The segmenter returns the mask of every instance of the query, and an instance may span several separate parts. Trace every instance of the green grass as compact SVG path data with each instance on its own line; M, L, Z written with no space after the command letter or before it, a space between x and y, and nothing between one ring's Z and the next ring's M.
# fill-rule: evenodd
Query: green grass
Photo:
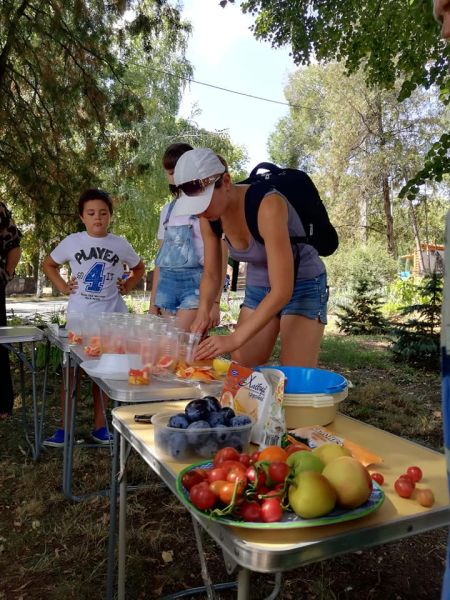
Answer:
M12 422L0 422L0 600L43 600L93 600L104 598L109 510L109 500L104 497L96 497L78 504L67 501L61 493L62 452L56 449L46 449L36 464L30 459L22 436L18 401ZM341 407L344 413L439 450L442 444L442 426L440 414L440 383L438 374L415 370L393 361L383 338L352 338L331 333L324 337L319 366L344 374L353 385ZM438 596L445 549L446 531L440 530L398 543L316 564L286 573L281 599L288 600L346 599L351 600L376 597L426 599ZM191 586L201 585L200 571L190 518L178 500L135 453L130 456L129 481L148 485L145 489L128 495L127 598L134 600L152 599ZM110 457L107 449L87 450L76 448L74 462L74 492L91 491L109 486ZM46 434L51 433L58 424L60 371L57 367L51 372L47 405ZM224 571L222 553L206 535L205 547L208 564L214 581L227 581L233 578ZM92 407L89 384L86 380L82 386L78 415L78 431L86 434L92 427ZM260 600L270 593L274 576L262 574L252 592L252 600ZM236 597L234 592L222 592L219 598L226 600ZM272 356L272 362L278 363L278 345ZM14 368L15 384L18 391L18 369ZM428 586L422 586L425 576Z

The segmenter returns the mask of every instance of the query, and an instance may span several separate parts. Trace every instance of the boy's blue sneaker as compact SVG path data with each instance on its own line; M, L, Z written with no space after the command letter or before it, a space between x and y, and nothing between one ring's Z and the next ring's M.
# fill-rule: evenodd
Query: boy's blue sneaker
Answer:
M102 427L98 429L91 432L91 436L94 441L95 442L99 444L110 444L113 438L112 434L109 433L106 427Z
M64 445L64 429L57 429L55 433L51 436L47 438L43 441L43 445L45 446L54 447L63 447Z

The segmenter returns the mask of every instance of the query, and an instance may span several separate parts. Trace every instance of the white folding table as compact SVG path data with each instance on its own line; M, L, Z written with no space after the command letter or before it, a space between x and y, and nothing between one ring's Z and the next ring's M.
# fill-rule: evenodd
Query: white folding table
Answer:
M194 523L209 534L223 551L227 570L238 567L238 600L248 600L250 596L249 580L251 571L273 573L291 570L310 563L397 540L450 524L450 511L446 475L446 463L444 455L369 425L339 414L329 428L335 433L382 455L385 462L379 467L385 477L385 501L377 511L361 519L327 526L273 530L251 529L223 525L188 508ZM168 486L176 496L176 475L188 464L168 460L157 452L154 443L153 426L134 422L134 415L163 409L164 405L142 405L116 408L113 412L113 426L120 438L120 477L112 477L111 487L113 499L116 486L120 478L118 564L118 599L125 599L126 515L127 492L126 475L126 461L131 446ZM415 500L400 498L394 491L394 480L412 464L420 464L425 475L424 484L432 488L436 502L432 508L423 508ZM114 555L110 546L107 598L112 600L114 592L111 576ZM110 541L115 539L115 512L110 518ZM214 590L206 575L205 582L208 598L214 598ZM203 574L202 547L196 534Z
M40 449L40 426L38 407L36 377L36 343L44 339L44 332L36 327L32 326L2 326L0 329L0 344L17 356L20 362L20 377L22 408L22 422L26 440L31 449L33 459L38 460ZM32 383L33 430L34 432L34 438L31 442L28 431L28 424L26 394L25 375L25 367L31 375ZM31 361L27 358L23 345L27 343L31 344Z

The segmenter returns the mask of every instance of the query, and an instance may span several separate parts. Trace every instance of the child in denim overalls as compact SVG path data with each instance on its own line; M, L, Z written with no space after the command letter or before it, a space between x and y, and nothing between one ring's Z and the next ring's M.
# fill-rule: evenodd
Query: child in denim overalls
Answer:
M161 212L158 236L160 248L156 258L149 312L153 314L172 315L176 314L179 327L188 331L196 315L199 303L199 290L201 277L203 273L203 242L200 230L199 218L195 216L179 217L172 216L172 212L176 199L165 205ZM172 192L177 192L173 186L173 173L176 163L181 155L192 148L189 144L177 143L167 147L163 157L163 166L169 182L169 186ZM216 300L210 314L210 328L218 325L220 318L220 295Z

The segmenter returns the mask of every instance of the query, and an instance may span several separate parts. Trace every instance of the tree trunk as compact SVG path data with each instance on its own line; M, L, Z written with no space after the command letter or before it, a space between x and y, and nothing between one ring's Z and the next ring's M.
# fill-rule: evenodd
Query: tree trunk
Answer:
M382 180L383 198L384 210L386 226L387 246L389 254L395 258L396 256L396 251L395 244L393 223L392 208L391 198L389 186L389 178L385 175Z
M423 256L421 248L419 230L414 207L412 200L410 198L409 202L411 218L412 226L414 235L415 245L418 254L420 266L420 272L423 273L425 272L425 268L424 263Z
M387 249L389 254L395 258L396 256L393 221L391 196L389 184L389 171L385 163L384 165L382 179L382 191L385 220L387 243ZM376 104L377 108L378 134L379 138L380 148L383 154L387 142L384 130L382 106L381 100L379 97Z
M34 278L35 282L36 290L36 295L39 299L43 296L44 280L44 274L41 268L42 263L45 257L45 253L43 248L39 248L38 254L34 256L33 261Z

